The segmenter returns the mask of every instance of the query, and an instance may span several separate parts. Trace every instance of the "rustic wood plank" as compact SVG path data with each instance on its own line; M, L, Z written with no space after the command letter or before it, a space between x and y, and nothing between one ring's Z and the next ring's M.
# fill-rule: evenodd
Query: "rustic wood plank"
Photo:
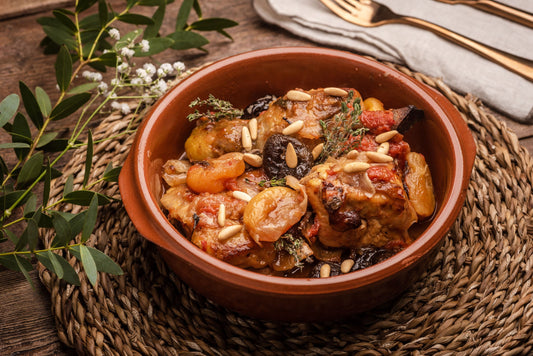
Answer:
M0 9L0 20L10 18L32 14L52 9L63 7L74 4L76 2L72 0L3 0Z

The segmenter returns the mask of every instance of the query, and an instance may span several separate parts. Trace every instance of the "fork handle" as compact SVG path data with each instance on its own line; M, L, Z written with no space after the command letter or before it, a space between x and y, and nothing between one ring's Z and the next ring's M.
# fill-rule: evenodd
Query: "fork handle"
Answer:
M464 36L460 35L445 28L421 19L407 16L397 19L397 22L416 26L420 28L428 30L466 48L471 50L488 59L533 82L533 62L496 49L482 44Z
M466 4L479 9L521 24L528 27L533 28L533 15L524 11L518 9L501 3L493 0L477 0L479 1L465 0L463 1L459 0L452 3L461 3Z

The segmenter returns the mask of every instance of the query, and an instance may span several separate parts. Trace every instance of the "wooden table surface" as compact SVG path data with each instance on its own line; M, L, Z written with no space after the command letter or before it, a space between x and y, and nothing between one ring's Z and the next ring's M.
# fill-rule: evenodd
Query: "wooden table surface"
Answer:
M44 35L36 19L42 16L49 16L55 5L72 3L72 0L49 0L43 1L19 0L3 0L0 12L0 75L2 82L0 89L0 100L12 93L18 93L18 81L22 80L32 89L39 85L51 94L55 89L54 56L45 56L38 44ZM10 271L0 266L0 355L52 355L74 354L74 352L60 343L56 333L49 294L41 284L35 270L31 274L35 286L34 290L21 274ZM210 53L204 54L195 50L183 52L167 51L157 56L156 60L160 62L172 62L181 60L190 68L231 55L251 50L269 47L297 45L306 45L317 46L313 42L299 38L283 30L264 23L255 13L249 0L207 1L201 1L204 17L227 17L239 22L239 26L232 28L228 31L234 38L233 43L220 35L207 35L212 42L206 47ZM533 126L521 125L501 117L518 136L522 145L533 153ZM161 32L170 33L174 20L170 18L176 16L181 0L167 7L167 16L169 20L165 22ZM70 121L60 121L64 127L73 122L74 118ZM0 134L0 142L5 142L8 136ZM5 251L10 247L0 245L0 251ZM117 5L122 2L113 0Z

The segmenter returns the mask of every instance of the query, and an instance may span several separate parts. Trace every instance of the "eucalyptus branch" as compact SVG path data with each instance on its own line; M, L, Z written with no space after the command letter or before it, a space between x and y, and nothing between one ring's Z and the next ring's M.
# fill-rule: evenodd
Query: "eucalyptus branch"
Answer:
M122 271L115 262L98 250L85 245L97 221L98 207L116 200L97 191L96 186L103 182L116 183L120 169L109 163L102 175L89 182L92 165L93 145L134 132L134 122L140 119L139 110L157 99L170 88L169 78L181 74L185 68L182 62L161 64L157 67L147 62L140 68L136 68L133 58L153 55L168 49L181 50L195 48L203 51L209 41L198 32L215 31L231 39L225 29L238 24L230 20L217 18L202 18L198 0L183 0L176 18L176 31L165 35L160 33L166 2L143 2L142 6L158 6L159 15L152 18L132 12L141 2L130 0L122 11L115 12L107 1L76 0L74 11L59 9L53 12L54 17L45 17L38 19L46 35L42 43L46 52L57 54L55 65L56 81L60 91L58 98L52 103L48 94L41 87L32 90L20 81L20 95L12 94L0 101L0 129L4 129L12 138L12 143L3 143L0 151L12 149L18 161L7 167L4 158L0 156L0 232L2 239L9 238L15 246L14 250L0 253L0 264L22 273L32 283L27 272L33 267L28 257L35 257L48 269L67 282L80 285L78 274L58 251L67 250L80 261L90 282L95 285L98 271L121 275ZM61 198L49 204L51 183L63 173L54 168L65 158L66 153L86 146L85 174L80 188L74 189L73 175L66 178ZM126 128L94 141L88 125L109 108L128 116L132 110L129 105L120 100L138 100ZM51 122L65 119L77 112L78 116L69 138L64 138L50 130ZM49 248L38 249L39 229L46 229L54 234ZM105 71L107 66L115 69L115 77L107 84L100 73L84 70L89 66L98 71ZM137 29L121 36L118 28L113 28L119 21L137 25ZM77 214L62 210L71 204L87 207ZM97 3L98 15L81 15ZM72 87L79 75L91 82ZM192 9L197 12L199 19L187 25ZM10 229L20 226L24 231L17 237ZM37 199L38 185L43 186L41 200ZM83 144L78 141L86 131L88 139ZM21 208L22 216L11 216L17 208ZM38 130L32 135L31 124ZM24 109L19 112L21 97Z

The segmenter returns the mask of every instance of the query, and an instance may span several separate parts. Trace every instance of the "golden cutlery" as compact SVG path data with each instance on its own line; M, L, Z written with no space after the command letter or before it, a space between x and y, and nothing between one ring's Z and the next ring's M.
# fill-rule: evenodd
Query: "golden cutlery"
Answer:
M430 22L414 17L399 15L394 12L385 6L370 0L319 0L333 12L345 20L352 23L365 27L374 27L386 24L403 24L412 25L432 32L468 49L514 72L533 82L533 62L513 55L485 45Z
M476 8L493 14L521 24L528 27L533 28L533 14L529 13L507 5L491 0L436 0L444 3L451 4L462 4L471 6Z

